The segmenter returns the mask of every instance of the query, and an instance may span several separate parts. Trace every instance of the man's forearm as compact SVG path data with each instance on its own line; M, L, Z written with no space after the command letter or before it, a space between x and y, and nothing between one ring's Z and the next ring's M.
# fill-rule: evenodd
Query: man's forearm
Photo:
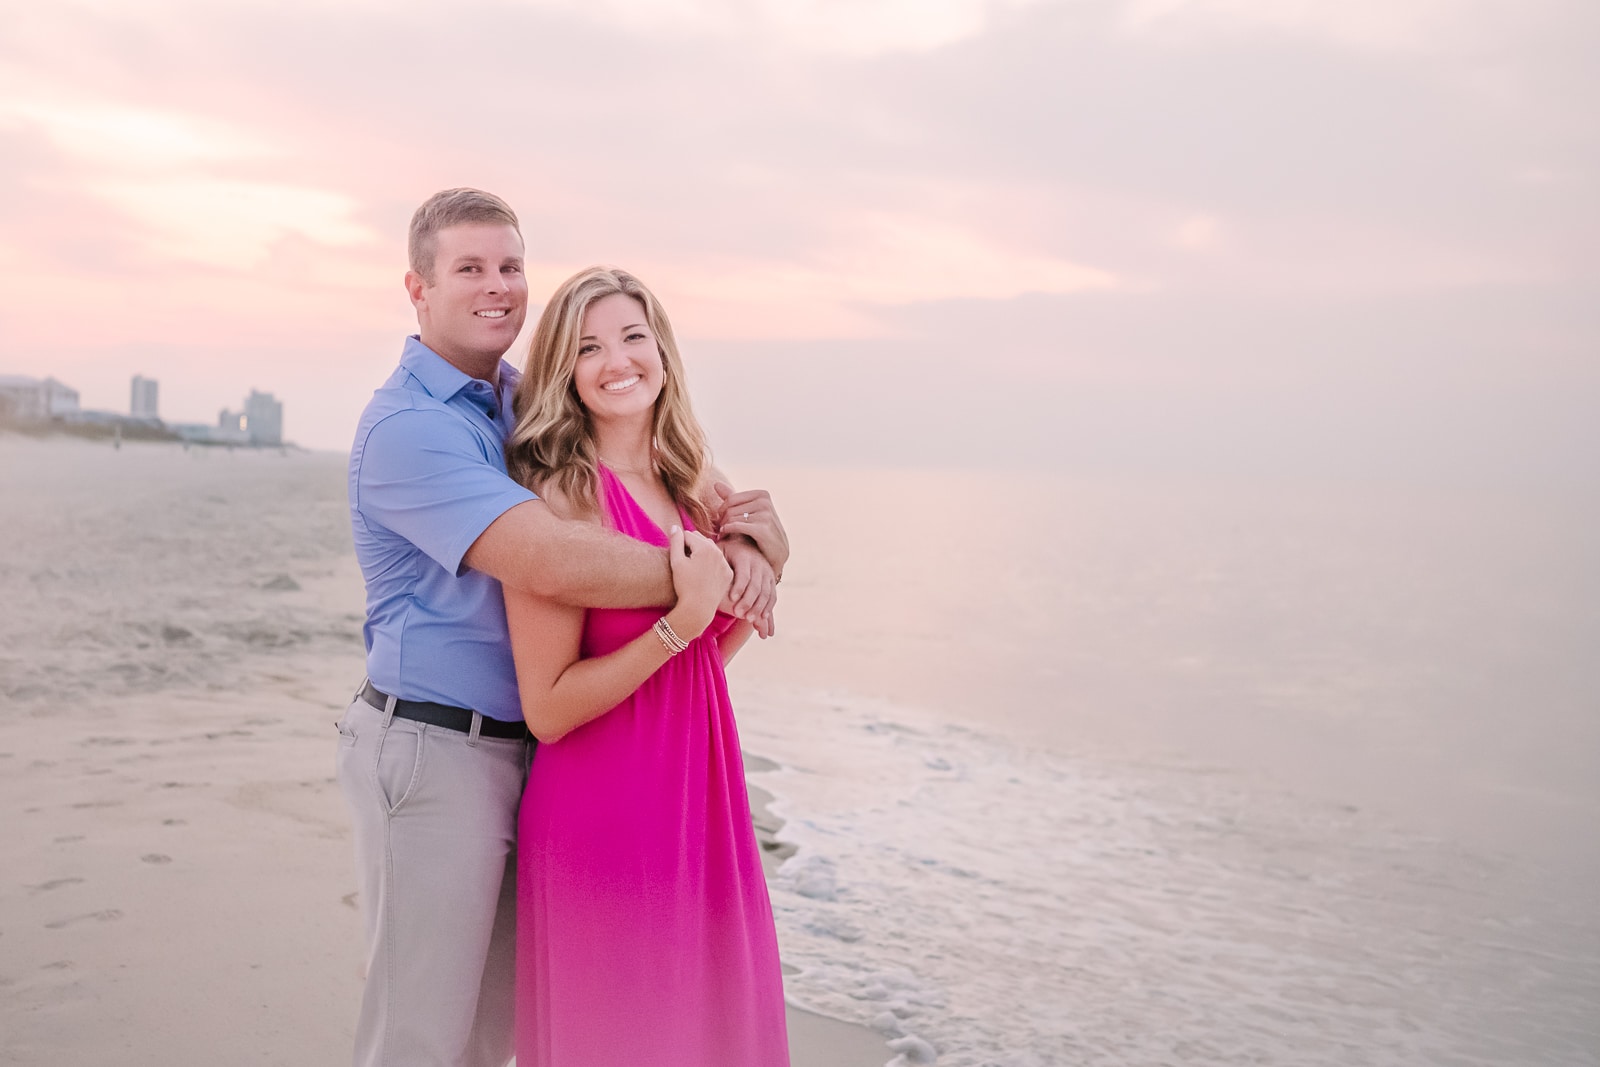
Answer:
M641 607L670 606L675 600L666 551L588 523L559 519L540 501L531 501L515 506L493 522L466 552L465 564L497 579L504 585L576 607Z

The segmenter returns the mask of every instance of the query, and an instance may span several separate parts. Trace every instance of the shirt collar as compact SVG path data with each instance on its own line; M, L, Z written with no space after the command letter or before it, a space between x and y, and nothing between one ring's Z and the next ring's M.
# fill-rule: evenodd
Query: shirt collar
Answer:
M495 418L502 403L507 409L521 376L518 370L502 359L499 370L500 395L497 399L489 390L478 391L469 387L477 380L457 368L422 342L417 334L406 338L399 364L416 378L430 396L446 404L459 393L465 392L467 398Z

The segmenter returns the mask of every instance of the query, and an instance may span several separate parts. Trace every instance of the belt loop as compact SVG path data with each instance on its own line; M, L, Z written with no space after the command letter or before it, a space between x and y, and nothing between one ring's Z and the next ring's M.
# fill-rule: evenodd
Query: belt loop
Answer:
M481 713L473 711L468 741L469 745L476 746L480 735L483 722L483 717Z
M397 696L388 694L385 702L383 727L386 729L391 725L397 702Z

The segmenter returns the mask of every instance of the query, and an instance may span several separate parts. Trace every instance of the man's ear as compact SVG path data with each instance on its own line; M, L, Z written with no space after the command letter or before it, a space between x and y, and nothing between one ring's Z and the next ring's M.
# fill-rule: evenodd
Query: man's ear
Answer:
M428 286L422 275L416 271L408 271L405 276L404 283L408 296L414 307L420 310L424 301L424 290Z

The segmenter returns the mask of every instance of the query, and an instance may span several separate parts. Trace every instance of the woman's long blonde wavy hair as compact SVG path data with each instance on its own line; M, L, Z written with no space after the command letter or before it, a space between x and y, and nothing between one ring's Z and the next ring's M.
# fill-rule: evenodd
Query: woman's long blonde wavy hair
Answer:
M634 298L644 307L647 323L656 340L664 369L663 386L654 406L652 459L672 499L687 511L698 530L711 533L714 518L703 495L711 461L705 435L692 411L676 340L666 313L652 293L632 275L614 268L591 267L564 281L546 304L537 324L514 401L515 425L507 439L505 451L508 471L516 481L535 490L553 484L580 513L599 514L597 452L589 414L579 399L574 378L585 310L597 300L618 293Z

